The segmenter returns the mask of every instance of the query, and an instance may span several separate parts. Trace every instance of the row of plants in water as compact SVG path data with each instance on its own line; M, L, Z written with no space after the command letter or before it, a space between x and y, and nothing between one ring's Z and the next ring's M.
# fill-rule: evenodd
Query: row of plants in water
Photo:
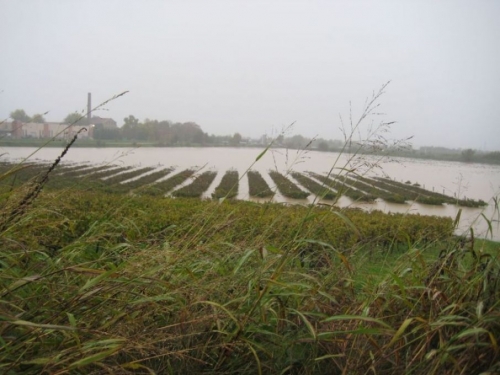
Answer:
M164 196L172 190L179 185L183 183L195 173L195 171L191 169L186 169L166 179L148 186L148 187L139 191L139 194L144 194L152 196Z
M380 177L370 178L352 174L339 176L333 175L329 177L312 172L308 172L314 179L309 178L302 173L292 172L293 177L309 191L305 191L299 188L289 179L275 171L269 171L270 175L280 191L286 197L300 199L306 198L310 192L319 195L326 193L324 199L334 199L336 195L344 195L356 201L373 201L376 197L392 203L404 203L409 199L420 203L438 205L445 203L456 204L469 207L479 207L487 204L482 200L458 199L424 189L418 186L400 183L389 179ZM82 165L57 166L49 182L49 186L58 185L70 186L71 178L75 177L82 178L87 184L94 181L99 183L88 185L97 188L102 185L108 191L118 191L133 190L139 188L148 189L150 195L158 195L171 190L190 176L188 170L184 171L177 177L155 188L150 189L146 186L155 183L172 172L171 168L149 173L155 168L147 167L128 171L131 167L121 167L114 165L93 166L88 164ZM5 186L14 187L35 178L48 167L43 164L30 163L25 165L16 172L11 174L1 182ZM270 197L274 194L260 174L255 171L249 171L248 178L250 196L259 197ZM238 195L238 186L232 185L232 181L238 182L238 175L236 171L229 171L228 175L223 177L221 182L225 187L217 187L212 197L223 197L231 190L230 199ZM0 171L9 169L13 165L4 162L0 167ZM333 190L325 191L325 186ZM324 186L314 180L320 181ZM193 197L200 196L196 193Z
M308 172L315 178L332 188L354 200L365 201L371 201L376 198L382 199L388 202L402 204L409 200L416 201L420 203L432 205L441 205L445 203L457 204L462 206L473 207L479 207L487 204L481 200L476 201L471 199L455 199L451 197L424 189L416 185L405 184L386 178L377 177L373 178L367 178L356 174L336 175L331 175L331 178L312 172Z
M336 190L339 195L344 195L355 201L372 202L375 198L374 196L359 189L351 187L355 185L350 186L345 183L345 179L339 179L338 176L333 175L327 176L312 172L308 172L310 175L320 181L327 186Z
M269 175L276 185L281 194L286 197L296 199L304 199L308 197L310 193L302 190L296 185L286 177L280 173L276 171L269 171Z
M13 165L9 163L3 163L0 167L0 173L5 174L5 178L0 181L1 185L14 187L20 185L35 178L45 171L48 167L47 165L35 163L27 163L23 165L17 166Z
M352 174L349 174L336 177L344 180L348 184L369 194L375 198L380 198L387 202L394 203L403 204L407 203L405 197L393 192L391 192L380 187L376 187L367 180L363 180L363 178L357 178Z
M251 170L247 172L249 187L249 195L253 197L264 198L268 198L274 196L275 193L272 191L260 173L261 172Z
M209 187L215 178L218 172L210 171L205 171L196 177L193 182L173 192L172 195L176 197L180 197L199 198Z
M97 181L99 180L106 179L110 177L115 176L123 172L128 171L133 168L128 166L124 167L116 166L111 166L111 168L107 169L97 172L80 176L83 178Z
M332 200L336 198L336 194L330 189L324 185L321 184L308 177L303 174L296 172L292 172L291 174L294 179L298 181L301 185L317 196L322 199L328 200Z
M115 166L110 164L106 164L106 165L95 166L91 166L90 168L79 169L75 169L67 172L63 170L60 176L65 178L80 177L91 174L111 169L115 167L117 166Z
M228 170L224 175L212 195L213 198L232 198L236 197L238 193L239 183L239 175L237 171L233 170Z
M119 189L124 190L131 191L137 189L142 189L147 187L148 185L153 184L160 179L170 174L173 170L173 168L164 168L145 175L141 175L141 176L133 180L125 181L123 184L119 184Z
M56 175L61 173L65 173L72 172L92 167L93 166L89 164L85 164L65 165L59 164L55 169L52 175Z
M141 168L132 170L132 171L121 173L105 178L103 182L104 183L109 186L110 185L121 183L128 180L136 178L140 176L149 172L153 171L155 168L151 167L143 167Z
M447 200L439 197L429 196L428 191L423 189L422 190L425 194L421 192L413 191L409 189L410 185L404 185L398 186L381 180L363 177L358 175L353 175L353 177L366 183L371 184L377 187L385 190L391 192L394 196L401 197L406 201L410 200L425 204L434 205L442 205Z
M437 201L441 201L447 203L453 204L457 204L461 206L470 207L480 207L485 206L488 204L482 200L464 199L459 199L448 196L447 195L432 191L421 188L419 185L415 184L404 184L394 180L388 178L380 177L375 177L376 180L382 181L392 185L403 188L416 193L424 195ZM420 201L422 203L426 203L421 201Z

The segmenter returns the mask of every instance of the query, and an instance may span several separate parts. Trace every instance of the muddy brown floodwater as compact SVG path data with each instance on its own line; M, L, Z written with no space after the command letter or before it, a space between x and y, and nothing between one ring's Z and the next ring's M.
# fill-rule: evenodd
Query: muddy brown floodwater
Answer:
M398 181L418 183L424 188L459 198L481 199L489 203L485 208L462 208L461 219L457 234L466 233L470 227L474 228L475 235L500 241L500 231L499 214L495 209L493 198L500 196L500 166L401 158L383 158L371 156L355 156L328 152L304 151L277 149L270 150L257 161L256 160L263 150L256 148L138 148L134 149L116 148L71 148L63 160L66 162L79 162L106 163L135 166L175 167L179 169L195 167L205 170L215 170L219 172L216 178L204 195L208 198L220 181L225 171L229 169L237 169L241 177L248 168L259 171L272 189L275 185L266 172L272 168L286 174L289 171L327 173L331 170L336 174L346 169L353 169L362 174L382 176L386 175ZM415 203L399 204L389 203L379 200L373 203L356 203L343 196L336 204L342 207L359 207L367 211L374 210L403 213L456 217L460 207L454 205L432 206ZM61 148L47 148L41 149L18 147L20 148L2 148L3 159L16 161L29 156L32 161L54 161L61 152ZM287 199L277 192L272 201L300 204L313 203L315 199L313 195L304 200ZM247 180L245 175L240 182L238 199L257 200L249 197ZM493 234L489 233L486 217L492 225Z

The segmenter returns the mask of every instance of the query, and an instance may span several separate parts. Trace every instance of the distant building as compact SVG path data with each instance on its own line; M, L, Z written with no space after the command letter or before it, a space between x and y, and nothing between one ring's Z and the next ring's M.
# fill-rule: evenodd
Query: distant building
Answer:
M79 134L79 138L93 138L93 127L91 126L70 125L62 123L53 122L37 123L24 123L16 120L12 122L5 122L0 125L0 134L9 135L13 138L19 139L20 138L29 138L46 139L50 138L61 139L70 139L81 130L82 127L86 127L87 131L83 131Z
M93 116L89 121L90 121L90 123L96 126L101 126L102 124L102 129L109 130L113 129L117 129L117 123L111 118L102 118L97 116Z
M4 121L5 122L0 123L0 135L1 137L10 136L12 135L12 122L8 122Z

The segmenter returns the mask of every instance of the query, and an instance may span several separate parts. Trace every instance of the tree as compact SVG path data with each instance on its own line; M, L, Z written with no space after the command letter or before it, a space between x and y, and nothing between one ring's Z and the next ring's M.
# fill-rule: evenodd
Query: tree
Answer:
M63 122L67 124L80 125L88 125L88 122L86 118L81 114L77 112L73 112L73 113L68 114L65 118Z
M140 133L142 136L143 140L156 140L156 127L158 123L158 120L155 120L147 118L141 123L140 129Z
M204 133L199 125L193 122L187 122L185 123L175 123L170 126L170 140L171 144L188 145L198 144L202 144L205 138L205 134Z
M41 114L36 114L32 117L31 121L35 123L45 123L46 121L43 115Z
M471 149L465 149L467 150L463 150L461 154L463 162L472 162L474 158L475 152L475 150Z
M318 150L321 151L328 151L329 148L327 142L323 140L318 143Z
M284 141L287 148L298 149L304 148L308 144L310 140L306 138L301 135L295 135L293 136L284 140Z
M500 151L496 151L494 152L490 152L485 154L482 158L483 160L491 162L499 163L500 161Z
M168 144L170 140L170 122L166 120L165 120L158 122L156 126L156 133L157 139L159 142L166 143Z
M97 140L111 140L120 139L121 137L121 129L104 129L103 124L99 124L95 126L93 134L93 138Z
M139 119L136 118L132 115L127 116L129 117L124 118L124 126L126 126L132 128L137 127L139 124Z
M14 120L20 121L25 123L30 122L31 122L31 118L27 115L23 109L16 109L16 110L10 113L10 117Z
M240 133L235 133L231 139L230 143L234 146L238 146L240 143L242 139L242 137Z

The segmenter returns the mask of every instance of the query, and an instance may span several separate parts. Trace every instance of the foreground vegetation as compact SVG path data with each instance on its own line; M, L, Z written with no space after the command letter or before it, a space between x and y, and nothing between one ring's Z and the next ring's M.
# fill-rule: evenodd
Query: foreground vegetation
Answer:
M352 374L356 373L483 374L498 372L500 325L499 245L492 242L454 237L452 219L414 215L373 213L322 206L284 206L280 204L150 197L146 195L111 194L98 189L94 181L69 188L47 184L47 174L19 185L1 185L0 253L0 370L6 374L75 373L195 373ZM212 183L215 173L200 175L197 186ZM3 182L13 177L6 172L1 177ZM193 194L201 190L188 185Z

